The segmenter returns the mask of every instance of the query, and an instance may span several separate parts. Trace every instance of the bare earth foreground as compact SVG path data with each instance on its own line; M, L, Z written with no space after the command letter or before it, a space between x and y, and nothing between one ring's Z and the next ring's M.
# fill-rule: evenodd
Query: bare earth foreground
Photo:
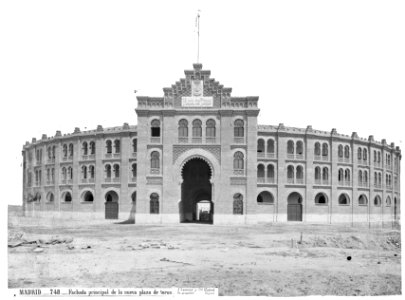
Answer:
M96 224L56 220L39 223L36 219L25 218L9 213L9 240L38 241L8 248L8 288L35 287L121 287L145 288L192 287L217 287L220 295L258 295L281 296L314 295L401 295L401 269L400 232L398 228L359 228L301 224L263 224L251 226L221 226L196 224L164 225L119 225L106 221ZM57 240L62 243L51 242Z

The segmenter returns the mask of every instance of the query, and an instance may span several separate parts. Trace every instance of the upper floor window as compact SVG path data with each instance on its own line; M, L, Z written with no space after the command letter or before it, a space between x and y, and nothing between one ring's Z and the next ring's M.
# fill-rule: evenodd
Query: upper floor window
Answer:
M132 149L133 153L136 153L137 151L137 139L133 139L132 142Z
M151 137L160 137L160 121L156 119L151 122Z
M197 138L202 137L202 122L199 120L197 119L192 122L192 136Z
M106 178L111 178L111 165L107 164L106 166L105 164L105 170Z
M345 158L350 158L350 148L347 144L344 149L344 154Z
M114 149L116 154L120 153L120 140L116 139L114 142Z
M239 170L244 169L244 156L242 152L238 151L239 152L235 152L234 157L234 169L235 169Z
M206 137L212 138L216 137L216 125L214 120L213 119L209 119L206 123Z
M322 146L322 156L327 157L329 153L328 145L327 143L323 143Z
M188 137L188 121L184 119L183 119L179 121L179 125L178 130L179 137Z
M265 146L264 141L263 139L259 139L257 143L257 152L260 153L264 153L265 151Z
M69 145L69 157L73 157L74 149L74 147L72 143L70 144Z
M290 139L287 143L287 153L290 154L294 154L294 142L291 140Z
M115 178L119 178L120 176L120 166L118 164L114 164L113 168L114 172L114 176Z
M92 155L96 154L95 153L95 143L96 142L92 141L89 143L90 153Z
M132 164L132 170L131 168L132 173L132 177L135 177L133 178L137 177L137 164L135 163Z
M314 155L316 156L320 156L321 154L321 146L319 142L316 142L315 144Z
M234 126L234 137L244 137L244 121L240 119L236 120L235 119Z
M82 147L83 155L88 155L88 144L87 142L83 142Z
M274 154L275 152L275 148L274 141L273 139L269 139L267 142L267 153L271 153Z
M107 140L106 143L106 150L107 154L111 154L112 152L112 142L111 140Z
M151 165L151 169L159 169L160 167L160 156L159 152L155 151L154 150L151 154L151 162L150 160Z
M67 144L64 144L63 147L62 151L63 153L63 157L66 158L68 154L68 148Z
M343 145L340 144L338 147L338 157L343 158Z
M296 146L296 152L298 155L302 155L304 150L303 143L302 141L297 141Z

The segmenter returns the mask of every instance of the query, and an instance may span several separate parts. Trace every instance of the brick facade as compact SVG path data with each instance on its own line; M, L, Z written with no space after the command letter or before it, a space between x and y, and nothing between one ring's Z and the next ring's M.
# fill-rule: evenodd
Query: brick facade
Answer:
M338 134L334 129L330 132L318 131L309 126L305 129L280 126L257 125L258 97L231 97L232 89L224 87L210 76L210 71L202 70L202 64L193 64L194 69L185 71L185 77L164 90L164 97L137 97L138 103L137 109L138 125L107 128L100 126L95 130L82 132L77 127L72 134L61 135L59 131L54 137L43 136L41 140L34 139L23 147L23 204L26 215L48 217L101 219L112 216L124 220L134 215L136 223L178 223L182 221L196 221L198 212L192 209L201 199L211 204L210 216L214 224L301 221L315 223L387 223L400 219L400 168L401 150L393 144L388 145L385 140L377 143L371 135L368 140L359 138L355 132L350 136ZM185 190L183 171L187 165L188 174L198 173L198 169L193 170L193 165L208 166L210 179L199 187L199 176L193 182L193 194L188 180L189 190Z

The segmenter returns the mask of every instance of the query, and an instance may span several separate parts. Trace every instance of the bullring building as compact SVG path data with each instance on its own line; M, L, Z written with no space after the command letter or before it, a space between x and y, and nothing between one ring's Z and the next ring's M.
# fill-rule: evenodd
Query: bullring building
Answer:
M232 97L232 88L227 88L211 77L210 71L202 69L202 64L193 64L193 70L185 70L185 77L163 91L163 97L137 96L137 126L124 125L111 128L99 126L95 130L85 131L76 128L73 133L63 135L58 130L53 138L43 135L40 140L33 139L23 147L23 209L27 216L98 219L135 219L136 223L166 223L201 222L218 224L276 222L345 223L389 223L400 219L400 149L393 144L387 144L386 140L377 141L371 136L367 139L361 138L354 132L351 136L339 134L334 128L329 132L316 130L311 127L301 128L257 124L259 97Z

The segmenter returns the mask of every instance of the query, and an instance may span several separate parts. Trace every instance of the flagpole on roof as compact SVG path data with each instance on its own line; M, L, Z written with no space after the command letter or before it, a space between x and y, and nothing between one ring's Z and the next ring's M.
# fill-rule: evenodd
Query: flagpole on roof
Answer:
M199 63L199 45L200 29L200 10L198 10L196 19L197 35L197 63Z

